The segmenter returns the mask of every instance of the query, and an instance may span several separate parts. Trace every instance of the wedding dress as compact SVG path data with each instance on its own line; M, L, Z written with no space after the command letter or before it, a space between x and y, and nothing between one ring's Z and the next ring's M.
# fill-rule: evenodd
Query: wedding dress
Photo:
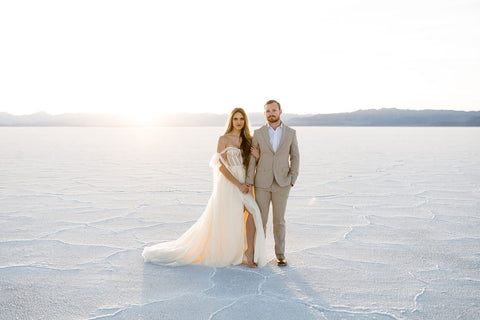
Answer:
M241 264L244 260L244 252L246 248L245 220L247 215L244 211L245 207L252 214L256 228L254 244L254 262L261 267L266 264L265 236L259 208L251 194L244 194L219 171L221 163L229 170L236 179L243 183L245 182L245 170L240 148L228 147L220 153L215 154L210 162L214 172L214 188L205 210L198 220L177 240L161 243L144 249L142 254L145 261L155 263L173 265L198 264L219 267Z

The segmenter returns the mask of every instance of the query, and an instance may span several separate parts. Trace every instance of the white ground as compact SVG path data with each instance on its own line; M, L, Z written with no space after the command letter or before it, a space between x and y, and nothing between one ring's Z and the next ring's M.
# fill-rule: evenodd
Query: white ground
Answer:
M480 128L297 128L302 158L300 177L290 196L287 213L287 268L279 268L272 262L263 269L251 270L244 266L221 268L190 266L173 268L143 263L140 254L144 246L178 237L202 212L212 189L212 175L207 163L216 148L216 140L223 128L0 128L0 319L364 319L480 319ZM273 239L268 229L268 252L273 260Z

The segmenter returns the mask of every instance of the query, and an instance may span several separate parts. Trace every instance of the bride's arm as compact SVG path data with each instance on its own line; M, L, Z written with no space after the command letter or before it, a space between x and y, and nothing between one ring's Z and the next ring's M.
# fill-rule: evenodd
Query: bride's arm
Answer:
M220 161L220 165L219 169L221 173L243 193L245 193L245 194L249 192L249 186L245 184L238 181L224 165L222 161ZM222 136L221 136L218 141L217 149L217 153L221 153L226 147L226 139ZM219 156L222 157L222 155Z

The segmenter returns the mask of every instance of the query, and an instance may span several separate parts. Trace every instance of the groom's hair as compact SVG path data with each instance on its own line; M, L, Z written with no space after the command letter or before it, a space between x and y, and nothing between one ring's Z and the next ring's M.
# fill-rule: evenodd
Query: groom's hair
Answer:
M279 102L275 100L269 100L265 103L264 107L269 104L276 103L278 105L279 109L280 110L281 110L281 106Z

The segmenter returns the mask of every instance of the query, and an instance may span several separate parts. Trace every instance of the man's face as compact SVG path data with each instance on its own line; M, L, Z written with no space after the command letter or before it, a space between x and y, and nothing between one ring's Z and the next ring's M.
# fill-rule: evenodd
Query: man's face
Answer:
M269 123L274 123L280 120L280 116L282 112L277 103L272 103L265 105L264 110L265 110L264 113L266 118Z

